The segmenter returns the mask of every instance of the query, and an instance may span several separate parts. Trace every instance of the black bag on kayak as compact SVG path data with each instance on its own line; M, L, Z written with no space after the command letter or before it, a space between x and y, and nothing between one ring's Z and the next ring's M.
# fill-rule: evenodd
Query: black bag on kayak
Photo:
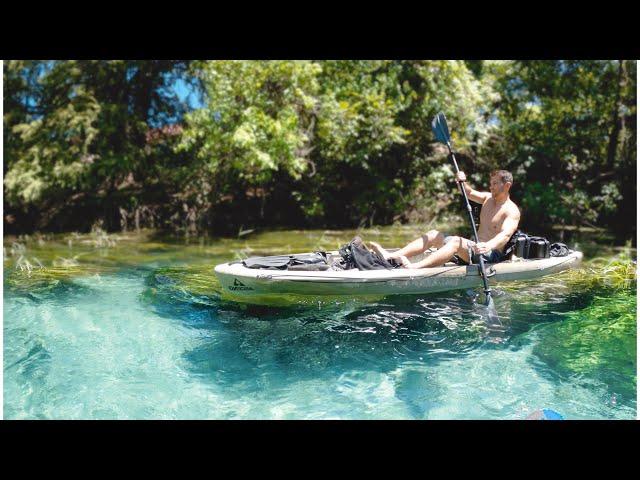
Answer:
M519 230L512 235L512 236L506 246L504 253L505 257L512 254L523 259L535 259L550 258L550 243L546 238L538 236L531 236Z
M549 249L551 258L552 257L563 257L568 255L571 251L566 244L557 242L552 244L551 245Z
M236 263L242 263L245 267L253 269L266 269L285 270L289 269L296 270L321 270L330 268L327 261L328 256L326 252L319 251L309 254L287 255L260 257L254 257L248 258Z
M339 253L343 260L345 265L345 269L373 270L398 268L401 265L396 262L385 260L381 255L376 252L369 251L364 245L360 237L356 236L352 241L340 248Z
M525 255L523 258L531 259L535 259L550 258L550 250L549 252L550 242L546 238L542 237L529 237L528 241L525 247Z
M517 256L521 256L518 253L523 251L524 245L528 236L528 235L520 230L517 230L511 237L507 243L503 252L506 258L513 254Z

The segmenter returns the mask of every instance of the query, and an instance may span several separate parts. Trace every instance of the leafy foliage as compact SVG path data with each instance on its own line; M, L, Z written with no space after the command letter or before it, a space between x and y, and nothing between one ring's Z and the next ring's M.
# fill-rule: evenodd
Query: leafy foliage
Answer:
M629 228L628 218L635 218L635 183L627 180L635 175L636 113L635 61L520 61L488 63L501 99L495 104L495 114L500 123L499 136L492 148L498 155L499 162L514 170L522 186L523 202L533 208L530 223L534 225L544 221L563 222L571 218L587 224L605 222L620 229ZM536 202L552 207L537 208ZM523 220L529 221L527 209Z
M176 160L175 156L163 156L147 142L147 134L153 126L169 120L179 114L181 108L174 93L168 93L164 87L185 68L184 62L162 61L71 61L37 62L6 61L3 73L9 100L4 119L5 151L5 195L10 219L18 216L16 230L67 230L80 226L88 231L96 221L111 230L122 228L121 210L131 206L141 191L152 198L158 178L153 170Z
M226 233L264 225L347 226L429 221L436 217L461 212L444 149L433 140L429 121L440 110L447 114L460 165L476 188L484 188L489 171L503 167L514 172L513 198L523 209L523 228L532 229L552 223L607 226L627 236L634 227L636 186L633 180L636 169L636 63L631 61L233 61L8 61L4 63L5 229L9 232L103 228L109 231L150 226L188 233L203 232ZM195 109L180 101L173 87L179 77L204 99Z

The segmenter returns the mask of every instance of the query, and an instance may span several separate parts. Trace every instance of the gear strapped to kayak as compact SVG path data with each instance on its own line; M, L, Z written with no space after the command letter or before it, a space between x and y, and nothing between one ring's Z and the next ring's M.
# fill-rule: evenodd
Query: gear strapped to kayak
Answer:
M339 253L343 261L344 269L349 269L356 268L359 270L372 270L391 269L400 267L402 265L394 260L388 260L382 257L379 253L370 251L365 247L360 237L356 236L352 241L340 248Z
M564 243L552 243L546 238L539 236L532 236L519 230L514 233L505 247L504 256L507 257L512 255L524 259L536 259L567 256L571 251Z
M402 266L397 261L384 259L380 254L370 251L364 246L361 238L357 235L353 240L340 248L339 255L333 257L323 250L308 254L282 255L259 257L251 257L231 264L241 264L250 269L305 271L321 271L330 269L337 270L348 270L352 269L365 270L394 269Z
M320 251L308 254L286 255L260 257L252 257L235 263L241 263L246 267L252 269L292 270L323 270L329 268L326 252Z

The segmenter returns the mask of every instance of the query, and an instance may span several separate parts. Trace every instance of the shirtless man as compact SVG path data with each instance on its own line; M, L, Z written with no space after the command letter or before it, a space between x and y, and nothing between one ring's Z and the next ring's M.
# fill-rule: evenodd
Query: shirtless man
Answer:
M432 230L423 235L396 252L390 253L374 242L369 242L375 250L385 258L399 260L404 268L417 269L443 265L455 255L467 263L479 263L478 255L482 255L486 263L496 263L504 260L503 250L512 235L516 232L520 218L520 211L514 202L510 200L509 192L514 180L511 174L503 169L490 173L490 192L482 192L472 189L466 182L466 176L462 171L457 174L456 181L462 183L470 200L482 204L478 234L479 243L457 236L447 236L436 230ZM418 263L411 263L408 258L422 253L434 246L436 251Z

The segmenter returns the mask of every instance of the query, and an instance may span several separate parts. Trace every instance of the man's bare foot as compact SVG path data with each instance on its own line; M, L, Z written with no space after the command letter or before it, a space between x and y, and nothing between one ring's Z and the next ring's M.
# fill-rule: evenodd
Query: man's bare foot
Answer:
M378 243L371 241L369 241L369 243L373 249L374 250L379 254L386 260L390 259L391 258L396 258L393 255L388 252L382 247Z

